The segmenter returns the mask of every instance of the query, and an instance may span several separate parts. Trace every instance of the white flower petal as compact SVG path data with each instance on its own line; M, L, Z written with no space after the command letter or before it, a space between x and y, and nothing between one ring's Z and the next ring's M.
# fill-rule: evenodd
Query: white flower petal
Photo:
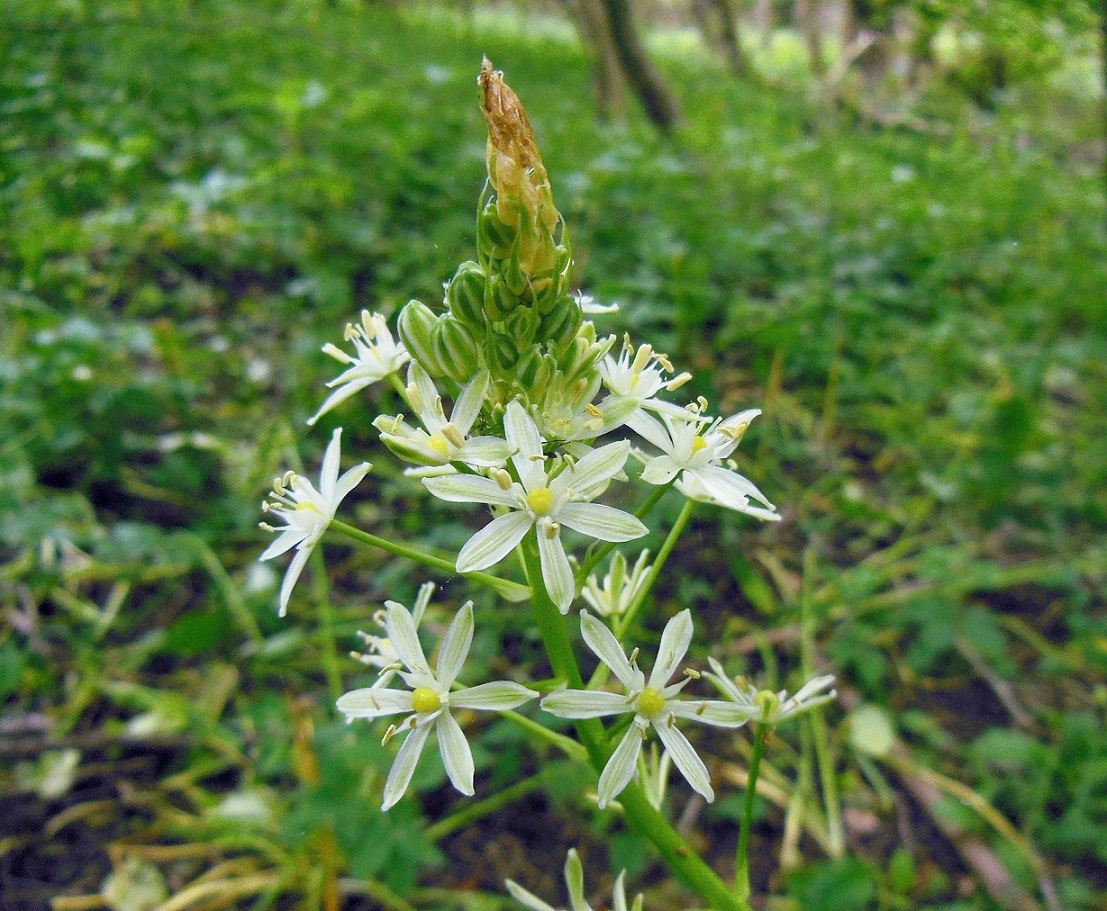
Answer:
M570 897L570 911L593 911L584 899L584 881L582 865L575 849L570 848L564 869L564 873Z
M648 533L648 528L638 519L625 511L611 507L593 503L566 503L557 511L557 520L562 524L574 530L595 538L610 542L623 542L641 537Z
M398 802L406 791L430 732L431 726L427 723L416 727L408 734L396 756L383 791L382 810L386 811Z
M716 700L674 700L666 702L666 711L678 717L720 727L734 728L739 727L756 714L758 710L753 706L746 706L735 703Z
M654 727L669 753L674 763L692 788L700 794L709 802L713 802L714 794L706 767L685 736L673 725L666 720L660 720Z
M570 488L576 491L586 490L610 479L623 468L629 453L629 442L624 440L604 446L591 452L576 463L575 467L559 476L558 480L563 482Z
M582 635L587 645L597 656L616 676L629 692L642 690L645 676L630 664L620 644L607 626L584 609L580 613Z
M457 571L462 573L481 570L498 563L521 541L533 523L529 515L524 512L516 511L497 518L475 534L459 552L456 564Z
M338 480L333 493L333 502L336 507L364 478L372 468L371 463L363 462L345 472Z
M321 417L356 393L377 381L377 377L367 376L358 380L345 383L338 388L327 397L316 413L309 418L306 423L310 426L314 426ZM335 384L331 382L328 386Z
M562 689L547 695L540 703L541 708L558 717L570 719L594 718L634 711L633 706L627 704L627 695L600 691Z
M547 904L511 880L505 880L505 885L508 891L515 900L520 902L532 911L557 911L553 907Z
M418 637L413 619L407 609L397 602L388 602L385 626L388 638L398 657L411 672L431 676L431 671Z
M451 422L463 436L467 436L480 412L483 405L490 381L490 376L488 370L483 370L468 382L458 395L451 413Z
M693 631L693 626L690 611L686 608L669 620L663 632L655 664L649 678L647 686L654 689L661 690L673 675L686 653L690 644Z
M424 486L435 496L450 502L477 503L518 508L518 502L511 492L503 490L496 482L489 478L480 476L457 474L423 479Z
M259 557L260 561L268 560L285 553L304 540L306 536L303 530L295 527L290 527L281 530L279 535L265 550Z
M302 547L294 556L287 569L283 579L279 597L279 616L285 616L292 591L314 547Z
M336 706L348 721L358 718L370 719L403 712L412 712L412 692L374 687L354 690L343 695L337 701Z
M514 452L512 461L523 485L528 491L534 486L545 486L545 473L542 467L542 441L534 421L519 402L513 401L507 405L504 417L505 432ZM541 475L540 482L537 475Z
M459 460L473 467L490 467L503 465L507 460L511 452L510 444L500 438L487 436L468 438L458 456Z
M557 533L551 537L540 522L536 528L543 581L550 597L563 615L567 613L575 595L575 579L562 543Z
M459 674L470 649L474 631L473 606L470 600L463 605L451 623L441 643L436 668L436 679L442 692L448 692Z
M474 774L474 764L470 748L460 727L449 711L445 711L438 718L436 726L441 756L450 780L456 789L467 796L472 796L474 792L473 780Z
M681 471L681 467L668 454L652 458L644 468L641 477L644 482L656 485L663 485L669 483Z
M528 689L517 683L506 681L496 681L462 689L449 693L450 708L496 711L504 711L512 709L538 696L539 692Z
M335 428L331 440L326 448L320 474L320 492L324 498L330 500L333 496L340 465L340 441L342 428Z
M605 808L627 785L635 774L637 761L642 745L642 733L637 724L632 723L624 735L622 740L608 761L600 777L598 789L598 804L601 809Z
M672 448L672 442L671 437L663 424L652 416L642 411L636 411L627 422L628 426L653 445L664 452L669 452Z
M739 498L751 498L760 502L766 507L772 509L772 505L753 483L743 476L735 472L713 465L708 465L695 470L709 492L722 501L728 497Z

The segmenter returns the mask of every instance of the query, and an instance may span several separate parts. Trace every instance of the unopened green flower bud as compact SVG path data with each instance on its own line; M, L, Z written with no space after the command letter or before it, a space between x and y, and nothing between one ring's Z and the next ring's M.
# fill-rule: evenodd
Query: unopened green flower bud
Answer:
M507 334L512 340L518 352L523 353L529 349L533 342L539 326L539 317L536 311L529 307L518 307L506 318Z
M495 335L490 339L487 350L493 371L501 375L511 375L515 373L519 357L519 351L511 338L504 335Z
M532 390L544 389L548 385L555 366L539 346L532 346L522 354L515 367L518 383L523 389Z
M487 279L479 264L471 260L462 264L448 286L446 297L452 314L472 329L479 330L485 323L484 304Z
M501 275L492 275L485 286L484 313L488 322L499 322L505 319L507 314L518 305L518 297L508 289Z
M573 296L563 296L549 313L542 318L541 324L538 334L540 340L552 342L559 348L575 337L584 317L580 304Z
M433 378L444 376L444 370L435 353L433 335L438 318L428 307L417 300L412 300L401 310L398 320L398 333L405 347L411 355Z
M506 225L499 217L495 200L491 200L485 206L478 218L477 230L478 234L478 246L489 256L499 258L506 257L517 234L515 229Z
M477 343L471 331L458 319L450 314L443 314L438 320L434 328L433 337L434 352L445 374L459 383L463 383L480 371L481 365Z

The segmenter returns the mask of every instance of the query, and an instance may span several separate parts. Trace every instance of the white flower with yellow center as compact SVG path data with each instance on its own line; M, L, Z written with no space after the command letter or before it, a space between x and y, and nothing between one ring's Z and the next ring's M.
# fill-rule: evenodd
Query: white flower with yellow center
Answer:
M593 911L584 896L583 868L576 849L569 849L564 871L570 902L569 911ZM505 884L512 897L532 911L558 911L511 880L506 880ZM613 911L624 911L628 909L625 891L625 870L616 878L613 889ZM642 911L643 895L638 895L629 911Z
M687 739L674 725L677 718L733 729L746 722L755 711L750 707L726 701L681 699L676 698L690 678L686 677L673 685L666 685L685 656L692 637L691 611L685 610L672 617L663 631L656 662L648 680L634 662L635 652L629 660L614 636L604 624L586 611L581 611L581 629L586 644L623 684L626 692L621 694L594 690L559 690L543 698L540 707L559 717L573 719L593 718L633 712L634 719L605 766L598 784L598 805L603 808L624 789L634 775L644 739L649 728L654 728L676 766L692 788L711 802L715 798L706 767Z
M407 393L409 403L416 412L424 427L418 429L406 423L401 416L380 416L374 422L384 443L401 458L424 466L441 467L449 471L450 462L459 462L474 468L497 466L505 463L510 453L509 443L501 439L487 436L470 438L469 433L479 415L490 384L488 371L481 371L462 388L453 407L450 418L446 418L441 398L431 378L419 364L413 361L409 367Z
M371 464L364 462L350 469L339 478L341 428L337 428L324 454L318 491L306 478L291 472L275 480L271 501L262 502L263 512L274 515L286 523L284 527L276 528L265 522L261 523L262 529L279 533L279 537L262 553L259 560L267 560L285 553L296 546L297 551L286 572L279 595L279 614L284 617L292 590L312 551L333 519L340 503L369 472Z
M353 343L357 355L351 355L331 343L323 346L322 351L344 364L351 366L335 379L327 383L328 388L334 389L316 413L306 422L313 426L320 417L362 389L397 371L411 359L402 342L393 339L383 315L362 310L360 324L347 324L344 336L346 341Z
M675 391L693 378L687 371L666 379L666 374L674 374L674 368L666 355L654 351L651 345L644 344L635 349L630 342L629 336L625 336L622 350L618 359L609 354L600 362L599 369L604 385L615 395L633 400L637 407L669 414L678 418L685 414L682 407L656 398L662 391ZM636 415L627 422L634 428Z
M349 721L360 718L370 719L404 713L411 713L401 723L390 726L385 736L385 743L398 732L408 732L394 762L384 788L382 809L387 810L401 798L407 789L422 751L433 727L437 735L442 759L451 782L460 792L468 796L473 794L474 763L468 743L459 725L451 714L451 709L502 711L512 709L537 696L536 692L510 681L491 682L451 691L470 650L474 628L472 602L466 602L454 618L441 643L435 671L431 670L418 637L414 620L403 604L391 601L386 603L385 627L388 640L402 667L396 671L411 690L401 690L373 687L354 690L339 697L337 707Z
M518 481L503 468L493 472L494 476L454 475L424 479L423 484L437 497L454 502L481 503L508 509L471 538L459 552L455 568L462 573L485 569L499 562L519 544L531 528L535 528L543 578L548 594L563 614L567 613L575 594L575 581L560 534L563 526L607 542L624 542L647 534L647 528L635 517L618 509L590 502L623 467L630 449L626 441L611 444L592 451L578 461L549 460L543 451L543 443L533 420L517 401L508 403L504 418L505 433L512 450L511 462Z
M776 693L766 690L762 690L743 678L729 678L716 658L708 658L712 671L703 675L713 682L721 692L736 704L749 708L752 712L751 721L771 727L775 727L787 719L833 700L837 694L832 688L829 693L821 693L835 683L834 675L819 676L807 682L791 697L784 689Z
M649 484L662 485L677 479L676 487L691 499L713 503L767 520L779 520L774 507L751 481L735 471L728 458L737 446L752 420L760 414L760 409L751 409L725 419L717 419L705 428L698 411L692 410L679 417L663 414L660 420L639 411L631 425L635 431L662 451L661 455L644 457L645 466L641 478ZM752 505L751 500L757 500L764 508Z

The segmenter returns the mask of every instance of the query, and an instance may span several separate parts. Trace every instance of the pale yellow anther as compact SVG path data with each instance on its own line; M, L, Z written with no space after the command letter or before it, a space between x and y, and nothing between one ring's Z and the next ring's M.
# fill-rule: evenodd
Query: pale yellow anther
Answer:
M426 442L426 446L444 458L447 458L449 454L449 446L446 439L442 435L434 434L429 437Z
M648 344L642 344L638 349L635 357L632 363L631 368L634 373L639 373L646 367L652 354L652 347Z
M638 713L651 720L665 709L665 699L662 693L655 689L647 687L642 692L638 699L637 708Z
M501 468L493 472L493 477L500 489L507 491L511 489L513 484L512 478L506 470Z
M442 704L439 694L432 689L427 687L420 687L414 690L412 697L412 706L415 712L423 714L428 714L438 710Z
M593 403L588 403L585 407L586 412L593 417L603 418L603 411Z
M552 504L552 495L548 488L542 487L530 491L527 496L527 505L529 510L538 516L545 515L549 510Z
M558 537L560 530L560 523L549 521L543 524L543 531L548 539L553 540Z
M465 439L457 427L451 423L447 423L442 428L440 432L454 447L461 448L465 443Z
M670 380L666 387L669 391L674 391L680 388L692 379L692 374L685 372Z

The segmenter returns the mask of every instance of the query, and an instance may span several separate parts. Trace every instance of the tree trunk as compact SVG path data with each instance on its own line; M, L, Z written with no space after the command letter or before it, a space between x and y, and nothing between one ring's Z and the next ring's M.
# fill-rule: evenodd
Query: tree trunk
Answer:
M821 82L826 73L826 64L821 45L820 26L818 19L818 9L817 0L796 0L795 7L795 18L803 36L808 55L810 69L813 77Z
M716 46L721 52L729 69L734 75L745 76L751 75L751 67L740 41L737 28L737 12L733 0L693 0L693 11L707 44Z
M675 99L665 84L660 74L649 59L641 42L632 17L628 0L602 0L617 55L623 71L638 97L650 119L664 132L671 132L680 120L680 112Z
M625 112L626 81L622 71L605 13L597 0L561 0L561 4L569 11L575 24L583 46L591 64L598 116L601 120L620 119Z

